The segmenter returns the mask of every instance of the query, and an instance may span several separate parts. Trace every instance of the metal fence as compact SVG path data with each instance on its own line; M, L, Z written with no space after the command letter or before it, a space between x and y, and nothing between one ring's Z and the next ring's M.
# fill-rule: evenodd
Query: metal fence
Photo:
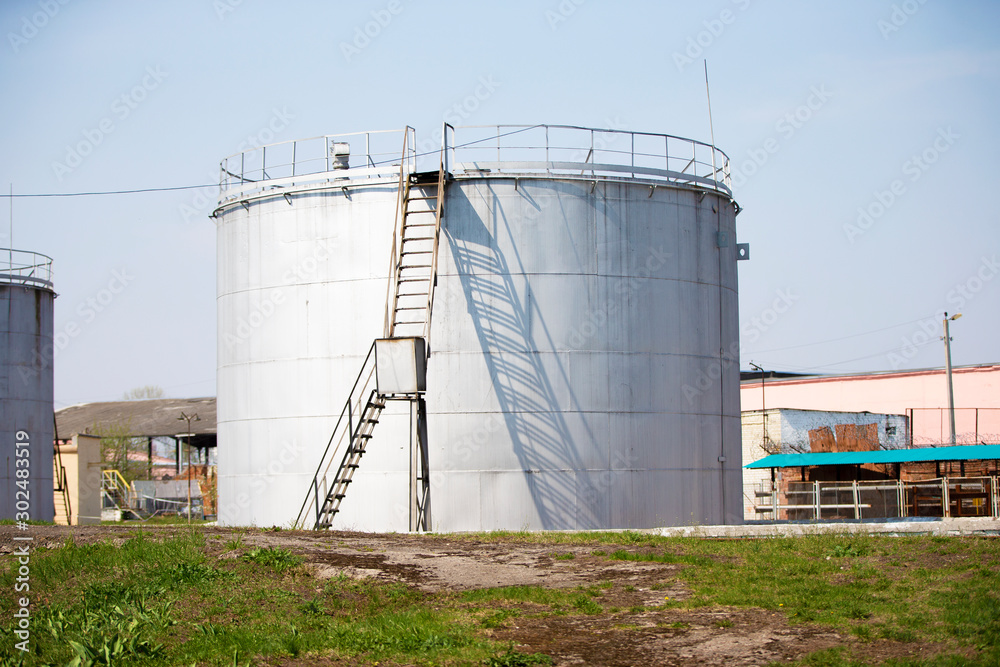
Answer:
M568 176L609 179L628 178L707 188L731 195L730 161L724 152L709 144L672 135L560 125L525 125L453 126L443 125L441 147L418 152L414 129L327 135L255 147L225 158L220 165L220 205L276 189L284 193L294 188L349 181L356 186L359 179L398 178L401 166L406 171L415 171L418 159L427 164L436 162L442 147L447 170L466 177L491 174L519 176Z
M290 188L348 180L387 178L398 178L404 146L404 134L408 135L406 159L407 167L412 170L415 157L415 131L408 127L401 130L394 130L327 135L260 146L226 157L220 164L220 204L236 200L274 188Z
M829 520L922 517L1000 517L1000 484L997 477L945 477L918 481L887 480L839 482L791 482L783 487L780 482L766 481L759 483L755 491L755 512L760 519L789 520Z
M457 173L476 174L544 175L548 176L569 175L608 178L646 178L650 180L707 187L731 194L730 162L725 153L709 144L672 135L560 125L492 125L447 127L444 137L448 166Z
M52 286L52 258L40 253L6 248L8 249L0 249L0 283L31 285Z

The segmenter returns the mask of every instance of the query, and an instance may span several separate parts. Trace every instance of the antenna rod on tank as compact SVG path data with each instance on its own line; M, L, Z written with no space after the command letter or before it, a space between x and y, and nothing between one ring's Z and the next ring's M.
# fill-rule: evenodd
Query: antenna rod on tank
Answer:
M9 199L10 203L9 210L9 263L10 261L9 269L13 275L13 198L13 187L11 181L10 186L10 195Z
M712 179L715 180L717 173L715 151L716 151L714 135L714 127L712 119L711 103L710 96L709 81L707 65L707 59L704 60L705 81L706 85L706 93L708 104L708 111L710 127L710 134L712 147L711 152L713 170Z

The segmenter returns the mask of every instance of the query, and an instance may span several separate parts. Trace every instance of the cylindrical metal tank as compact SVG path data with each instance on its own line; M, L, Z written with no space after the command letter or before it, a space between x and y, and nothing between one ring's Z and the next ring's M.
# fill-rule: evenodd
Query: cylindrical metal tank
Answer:
M736 523L742 521L735 214L726 156L709 145L670 136L559 126L445 128L446 189L427 370L428 452L431 530L639 528L674 525ZM218 212L220 521L236 525L288 524L295 519L330 432L373 339L382 335L399 172L412 164L385 148L374 150L368 135L363 150L356 138L322 137L313 170L298 162L305 149L295 143L226 159ZM409 405L389 403L335 520L334 528L408 530ZM352 140L349 169L333 170L330 147Z
M55 295L51 278L51 258L38 253L0 248L0 448L3 458L3 495L0 501L0 518L52 521L54 516L53 491L54 420L53 401L53 307Z

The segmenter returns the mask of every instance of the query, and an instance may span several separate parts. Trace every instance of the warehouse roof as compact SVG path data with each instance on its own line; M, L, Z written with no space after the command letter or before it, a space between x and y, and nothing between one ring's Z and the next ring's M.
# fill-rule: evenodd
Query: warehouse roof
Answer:
M867 451L784 454L771 455L743 467L748 469L771 468L899 463L937 461L986 460L1000 459L1000 444L992 445L974 445Z
M178 419L182 411L189 416L197 414L200 420L190 422L191 432L195 435L216 435L216 399L212 397L201 398L140 400L88 403L66 407L55 412L58 437L68 438L75 434L95 434L111 426L126 426L130 435L146 437L171 436L187 433L188 423Z

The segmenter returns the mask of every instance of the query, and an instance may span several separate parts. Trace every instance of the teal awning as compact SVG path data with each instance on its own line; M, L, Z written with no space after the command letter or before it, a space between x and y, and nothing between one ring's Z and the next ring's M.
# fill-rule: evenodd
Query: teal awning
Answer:
M845 465L880 464L938 461L987 460L1000 459L1000 445L974 445L850 452L805 453L799 454L778 454L769 456L744 466L748 469Z

